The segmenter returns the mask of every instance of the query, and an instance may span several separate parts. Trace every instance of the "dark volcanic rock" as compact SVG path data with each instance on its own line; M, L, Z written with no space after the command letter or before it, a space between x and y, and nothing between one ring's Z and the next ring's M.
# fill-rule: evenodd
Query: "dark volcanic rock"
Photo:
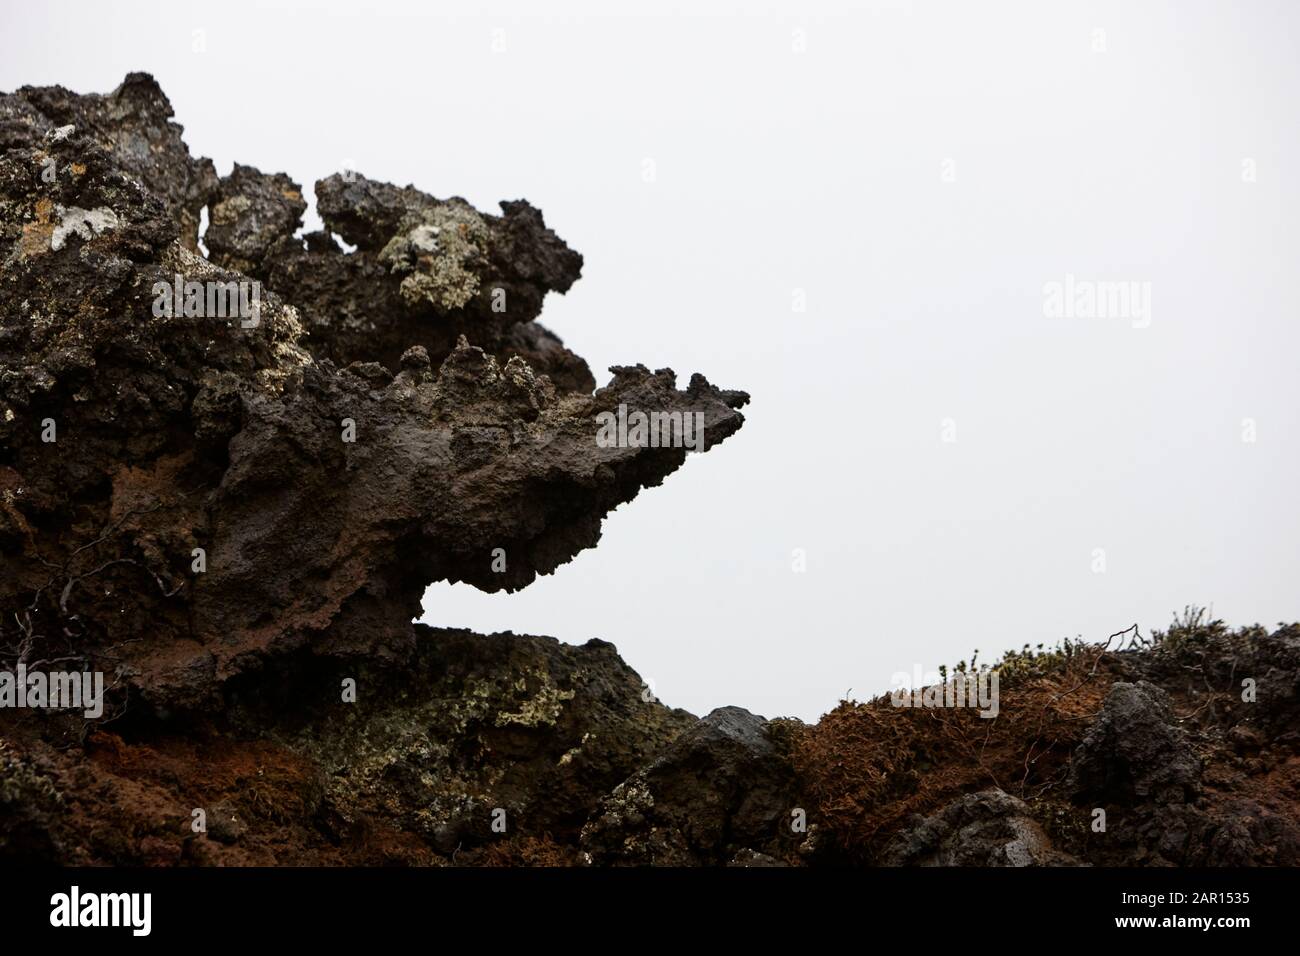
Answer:
M92 142L111 156L111 166L127 179L141 183L147 194L160 202L182 244L194 251L201 210L217 188L217 175L210 159L192 159L180 136L184 128L170 120L174 112L165 94L149 74L132 72L115 91L106 95L77 95L61 87L25 87L8 96L0 96L0 150L20 150L31 164L21 174L49 187L61 180L77 181L85 175L80 155ZM11 221L7 211L3 220Z
M1216 808L1215 816L1218 822L1204 825L1187 863L1194 865L1238 867L1251 866L1294 866L1300 863L1300 826L1295 819L1277 812L1250 798L1234 798Z
M292 654L226 684L221 729L166 721L136 726L126 739L102 732L91 738L84 754L29 739L21 756L0 744L0 807L14 811L0 816L0 858L96 863L318 864L335 862L430 863L444 857L470 862L483 847L527 837L576 842L579 830L605 794L696 722L691 715L645 698L643 680L620 659L612 645L596 640L576 648L549 638L416 627L416 651L400 670L374 658ZM192 807L206 811L206 834L189 828ZM85 827L87 819L115 819L115 827ZM344 681L355 690L352 700L343 699Z
M243 165L218 183L207 160L191 160L153 79L135 74L104 98L29 87L0 101L0 666L68 666L105 671L111 688L103 725L75 715L0 715L4 760L0 854L84 862L266 860L269 846L293 844L298 859L322 859L321 833L353 859L421 861L500 837L489 814L502 811L508 836L575 836L600 796L643 765L694 719L640 699L641 681L601 642L570 649L550 640L435 631L411 625L426 585L441 578L492 590L520 588L598 541L602 516L684 464L684 448L600 446L596 414L619 407L703 416L703 451L736 432L747 395L716 389L698 375L680 390L671 369L616 368L610 386L594 392L585 364L533 322L547 291L569 289L582 263L526 202L503 202L501 215L360 178L333 176L317 187L324 221L358 249L346 255L328 235L294 239L306 203L291 179ZM210 203L209 260L195 253L197 213ZM205 835L188 829L192 809L208 814ZM340 682L351 680L357 699L340 703Z
M1136 802L1183 803L1195 798L1200 788L1200 764L1183 731L1174 726L1168 696L1160 687L1144 682L1136 684L1117 682L1111 688L1102 711L1089 729L1073 760L1070 783L1076 799L1130 804Z
M1080 865L1076 859L1055 849L1024 802L1000 790L993 789L960 797L935 815L917 820L912 827L897 834L884 851L881 863L888 866L972 866L995 867L1058 866Z
M480 213L459 197L440 201L409 186L401 189L350 173L333 175L315 184L319 211L329 229L357 248L346 254L327 232L295 240L305 206L299 186L282 174L266 175L251 167L239 166L219 184L206 241L214 261L258 278L300 308L306 332L304 345L317 359L330 358L338 365L374 360L396 372L401 354L412 345L424 346L435 363L442 362L462 334L505 362L518 355L563 391L590 393L596 384L585 362L564 347L558 338L534 323L548 291L566 292L581 274L582 258L545 226L541 213L525 202L502 202L503 216Z
M209 226L203 238L210 257L227 268L265 278L264 264L269 256L282 246L301 250L302 244L294 241L293 235L301 226L307 203L303 200L301 187L283 174L265 175L253 167L236 164L231 175L221 180L210 210Z
M493 314L479 294L499 282L537 306L546 287L568 287L578 262L525 204L508 204L506 218L483 217L459 200L439 203L414 190L335 180L321 194L326 216L371 253L390 231L383 276L393 310L366 291L368 333L354 340L334 327L311 325L318 303L264 292L256 315L208 314L171 294L175 275L203 289L245 288L251 280L233 266L265 264L296 224L303 204L291 182L241 166L222 184L213 213L213 247L226 253L223 268L192 254L179 240L174 195L150 193L105 145L78 133L48 144L36 125L0 158L4 276L0 286L0 494L0 537L10 543L0 563L0 642L32 660L72 650L105 667L155 706L197 708L216 702L221 682L271 656L303 646L404 657L414 643L410 627L393 626L420 614L420 593L433 580L464 581L487 590L519 588L597 542L603 515L683 464L683 448L598 447L595 414L623 403L636 408L703 413L707 447L739 429L744 393L719 391L697 376L683 392L669 370L617 369L612 385L594 394L562 393L517 356L502 364L462 336L433 356L407 322L480 309L449 327L471 328ZM106 109L97 98L78 108L67 95L28 90L0 101L11 115L31 103L63 103L59 117ZM312 357L305 342L356 354L346 369ZM395 355L390 369L362 350L385 340ZM48 153L68 170L47 184L38 174Z
M721 865L733 861L747 866L760 857L772 859L785 855L797 845L798 835L791 830L792 812L796 810L793 773L786 756L774 740L769 722L741 708L723 707L712 712L679 737L659 758L614 789L602 802L598 813L582 832L582 848L592 862L649 865Z
M295 731L277 731L295 752L308 754L327 778L325 798L333 812L345 820L383 816L407 831L421 834L442 853L471 848L499 838L492 828L494 811L500 813L507 837L520 834L574 839L602 795L694 723L692 715L643 698L644 681L618 657L612 644L596 640L575 648L552 639L509 634L484 636L462 631L418 627L418 653L399 676L367 666L335 668L335 675L358 673L358 687L370 700L363 706L330 705L318 718L304 720Z
M1300 861L1300 823L1251 797L1231 792L1205 792L1202 759L1194 752L1188 733L1174 726L1168 693L1145 680L1135 683L1113 683L1103 709L1089 729L1072 762L1069 785L1076 801L1106 809L1109 826L1102 837L1093 841L1097 861L1110 865L1181 865L1194 866L1294 865ZM1244 724L1236 724L1224 737L1257 752L1264 747L1265 735ZM1255 651L1270 662L1293 635L1283 633L1256 644ZM1289 686L1290 676L1270 663L1268 680ZM1272 709L1295 706L1276 695L1272 697Z

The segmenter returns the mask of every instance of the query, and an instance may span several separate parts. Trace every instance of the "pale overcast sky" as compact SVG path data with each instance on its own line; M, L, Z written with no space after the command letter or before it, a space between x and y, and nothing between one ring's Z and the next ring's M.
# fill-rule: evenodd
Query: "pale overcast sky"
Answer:
M498 199L529 198L587 263L569 295L549 298L541 320L596 369L638 362L752 392L744 430L608 518L601 545L514 596L435 584L424 601L428 623L612 641L666 702L701 713L725 703L813 720L851 687L855 698L886 691L892 674L1076 635L1099 639L1125 626L1160 627L1185 603L1206 603L1232 624L1299 619L1300 469L1298 123L1300 15L1294 2L935 3L384 3L1 3L0 89L58 83L80 92L108 92L132 69L153 72L172 101L189 147L227 173L235 160L310 183L343 167L493 210ZM1083 299L1105 281L1137 295L1113 315ZM1061 316L1049 304L1053 282L1080 306Z

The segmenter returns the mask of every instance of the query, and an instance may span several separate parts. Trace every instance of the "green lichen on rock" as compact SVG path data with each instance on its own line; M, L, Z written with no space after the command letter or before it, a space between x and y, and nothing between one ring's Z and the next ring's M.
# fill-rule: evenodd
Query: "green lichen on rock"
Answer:
M0 857L10 862L37 861L62 853L57 841L50 834L51 822L66 816L67 807L64 795L48 770L14 748L0 737Z
M63 798L51 778L41 772L13 750L4 740L0 738L0 806L14 807L34 803L42 805L63 804Z
M390 239L377 258L395 274L406 274L400 285L402 298L412 305L426 301L445 311L460 308L470 302L479 291L480 281L474 266L485 259L489 232L483 218L467 204L453 200L404 219L397 234Z
M526 698L516 712L498 712L495 718L495 724L499 727L509 724L515 724L526 727L551 726L555 724L563 709L565 702L574 698L575 694L573 690L563 690L555 685L546 673L540 671L535 674L535 680L540 683L540 690ZM517 690L526 691L529 682L527 678L521 677L517 685Z
M345 676L356 679L357 702L324 704L291 724L268 728L265 712L241 707L240 726L255 727L318 770L323 792L323 818L340 821L345 830L379 818L448 856L496 840L492 817L497 808L506 811L509 834L574 838L599 799L695 722L691 715L642 698L643 680L618 657L612 646L596 641L574 647L551 639L520 635L485 635L415 626L421 640L400 681L383 667L357 661L338 670L305 677L314 665L301 661L284 676L290 681L306 679L309 686L335 685Z

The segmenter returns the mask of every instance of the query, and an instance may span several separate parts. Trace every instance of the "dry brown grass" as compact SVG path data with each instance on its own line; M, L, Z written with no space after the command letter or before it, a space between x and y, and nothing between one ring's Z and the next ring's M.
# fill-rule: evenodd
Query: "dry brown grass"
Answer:
M890 834L913 814L930 813L961 794L994 786L1039 806L1050 806L1068 770L1069 755L1096 713L1113 678L1106 669L1101 647L1091 646L1057 660L1048 668L1008 668L1008 678L1001 683L999 715L984 719L974 708L896 708L887 695L862 704L844 700L816 725L803 729L792 756L819 823L830 835L835 850L849 862L870 863Z
M548 834L541 837L522 836L494 843L484 847L472 864L485 867L564 867L579 865L575 849L558 844Z

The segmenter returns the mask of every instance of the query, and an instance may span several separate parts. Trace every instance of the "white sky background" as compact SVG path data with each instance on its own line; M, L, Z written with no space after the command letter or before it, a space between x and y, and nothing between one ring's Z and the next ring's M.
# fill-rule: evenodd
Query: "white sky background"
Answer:
M541 319L607 380L606 366L639 362L752 392L743 431L608 517L600 545L514 596L436 584L424 600L428 623L612 641L666 702L701 714L725 703L813 720L851 687L858 698L888 690L891 675L1068 636L1099 639L1130 624L1161 628L1186 603L1207 604L1232 624L1300 619L1298 325L1300 10L1293 2L939 3L537 3L18 3L1 0L0 89L58 83L80 92L109 92L130 69L153 72L170 98L193 154L211 156L224 176L236 160L310 184L349 163L369 177L462 197L491 212L499 199L528 198L587 264L569 295L549 297ZM1066 277L1151 283L1150 327L1122 318L1045 318L1043 284ZM807 572L792 572L793 549L806 550ZM1257 441L1242 441L1245 418L1254 419ZM794 289L805 290L806 312L792 310Z

